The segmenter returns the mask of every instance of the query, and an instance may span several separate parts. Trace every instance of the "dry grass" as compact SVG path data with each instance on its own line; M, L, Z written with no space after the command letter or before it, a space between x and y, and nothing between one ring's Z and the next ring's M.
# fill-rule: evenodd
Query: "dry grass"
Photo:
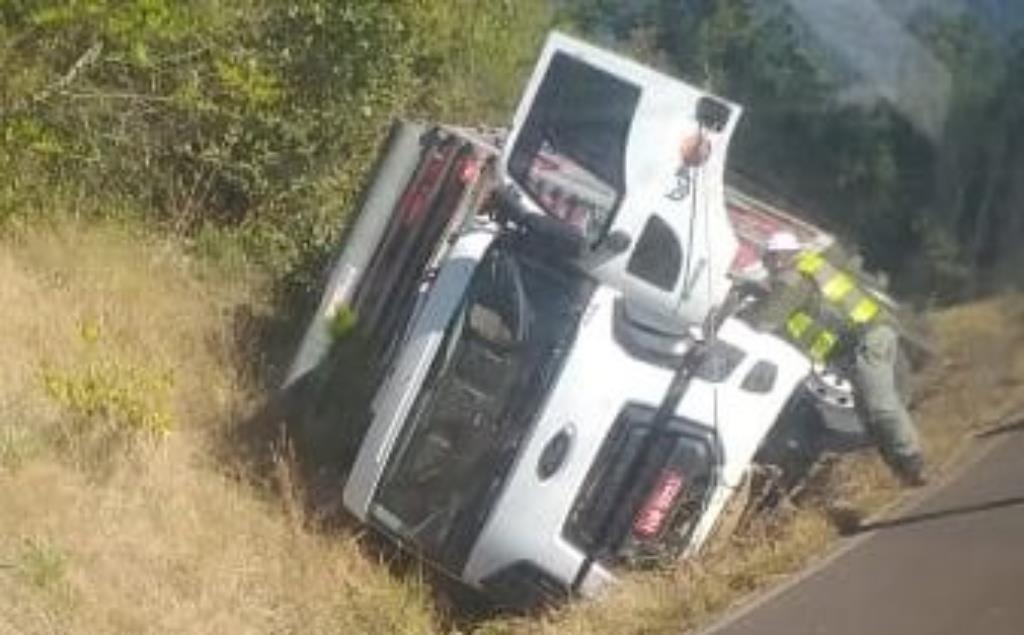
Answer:
M123 227L74 225L55 230L23 231L0 238L0 351L0 606L0 633L438 633L446 630L421 580L394 576L361 549L357 535L310 531L289 495L287 462L278 462L277 480L286 496L274 496L236 476L219 443L259 401L258 386L246 375L251 360L241 359L233 316L240 307L260 308L258 283L205 269L173 243ZM750 529L731 546L679 569L627 579L600 602L575 605L542 617L493 619L470 627L478 634L553 634L670 633L704 624L744 597L804 567L835 544L836 531L822 508L788 509ZM944 466L970 435L1024 404L1024 300L1012 299L953 309L934 317L945 352L930 372L917 413L933 465ZM843 460L832 473L827 495L844 497L868 513L900 495L892 479L872 453Z
M0 351L0 562L0 633L433 633L437 629L422 583L396 579L362 553L355 536L320 536L304 528L280 501L238 479L212 459L216 440L256 402L255 390L241 373L231 318L235 310L258 295L252 280L222 281L170 242L124 227L71 225L58 230L23 231L3 237L0 255Z

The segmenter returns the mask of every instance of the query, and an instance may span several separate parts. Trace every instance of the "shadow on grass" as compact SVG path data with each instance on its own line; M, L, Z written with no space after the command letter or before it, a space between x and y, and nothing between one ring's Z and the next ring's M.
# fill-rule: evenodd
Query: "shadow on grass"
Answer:
M375 530L368 529L344 509L342 498L348 468L355 460L359 440L369 420L367 405L372 397L371 382L366 379L367 350L357 338L336 345L324 363L283 391L277 387L306 322L306 317L259 319L247 314L236 321L239 347L260 347L248 353L250 366L243 371L253 373L267 394L259 409L227 428L218 444L221 457L235 474L278 502L307 531L340 538L356 534L367 559L382 564L397 579L418 579L426 582L443 628L462 632L499 613L479 594L426 565L421 557L397 547L394 542Z
M231 317L235 356L240 362L240 371L254 385L268 392L276 391L283 381L289 365L319 299L304 281L307 277L279 282L273 292L270 305L266 307L250 305L240 306Z
M322 268L324 255L311 256L294 271L278 280L272 290L269 304L252 304L238 307L230 318L234 359L238 360L238 372L245 384L261 392L256 410L239 413L231 425L225 427L216 444L216 454L239 478L278 494L282 493L276 482L283 458L306 448L296 446L291 422L297 404L301 403L301 386L286 392L281 389L289 365L319 298L319 291L312 282ZM308 463L299 456L294 461L304 465Z
M305 531L340 539L354 535L359 536L359 545L366 558L383 566L398 580L419 579L425 583L444 631L464 632L484 620L502 614L477 592L434 570L419 555L400 548L385 535L364 525L344 508L342 498L347 466L353 459L354 447L343 438L344 425L337 425L325 431L304 429L296 425L295 417L304 410L309 411L309 403L302 403L302 395L310 386L299 384L292 391L275 393L258 412L235 427L226 443L236 448L234 459L241 468L243 477L281 504L291 518L299 522Z
M1024 432L1024 412L1006 422L978 432L974 436L979 439L984 439L1007 434L1020 432Z

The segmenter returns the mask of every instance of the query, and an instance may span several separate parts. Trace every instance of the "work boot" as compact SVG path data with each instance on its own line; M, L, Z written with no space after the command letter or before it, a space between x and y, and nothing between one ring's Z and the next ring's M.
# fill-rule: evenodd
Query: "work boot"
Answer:
M900 480L905 487L911 487L915 488L927 485L927 478L925 474L923 457L919 454L914 454L907 456L894 457L891 466L895 474Z
M840 499L829 502L826 506L826 510L827 516L837 531L842 536L850 536L860 532L864 520L862 511L845 499Z

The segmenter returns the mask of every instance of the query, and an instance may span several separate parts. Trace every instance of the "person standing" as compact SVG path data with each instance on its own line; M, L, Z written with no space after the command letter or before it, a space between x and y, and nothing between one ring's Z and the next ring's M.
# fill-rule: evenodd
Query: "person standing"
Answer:
M741 315L755 329L781 335L802 350L817 364L833 364L851 371L855 401L884 461L904 485L916 487L926 484L924 461L916 426L899 393L896 377L900 340L896 318L875 299L859 287L854 277L844 271L821 252L803 249L793 233L782 231L770 236L764 256L764 264L767 271L762 297Z

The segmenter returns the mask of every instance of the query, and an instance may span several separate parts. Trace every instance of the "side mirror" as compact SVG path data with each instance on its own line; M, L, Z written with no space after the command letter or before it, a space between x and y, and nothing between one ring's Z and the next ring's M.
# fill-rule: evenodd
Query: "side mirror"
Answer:
M720 132L728 123L731 116L731 110L727 105L711 97L706 96L700 98L697 104L696 117L701 125L713 131Z

